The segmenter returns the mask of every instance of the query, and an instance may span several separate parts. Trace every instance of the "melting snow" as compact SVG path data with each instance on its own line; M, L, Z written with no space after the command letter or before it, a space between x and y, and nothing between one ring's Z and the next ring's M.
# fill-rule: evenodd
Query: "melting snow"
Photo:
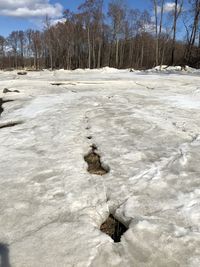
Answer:
M100 70L92 70L28 72L26 76L18 76L17 71L9 72L0 72L1 88L0 98L15 100L3 104L4 110L0 119L0 124L21 122L12 127L3 127L0 131L1 148L0 153L0 260L7 260L12 267L56 267L117 267L165 267L200 267L200 194L199 190L200 182L200 135L200 97L197 93L200 82L199 71L190 69L182 74L181 68L171 69L164 75L154 69L144 72L104 68ZM109 237L99 229L110 213L128 228L118 244ZM84 158L94 143L98 148L98 154L104 166L109 166L109 172L102 176L89 173ZM10 92L3 95L3 88L20 91L20 93ZM61 82L61 86L53 86L52 82Z

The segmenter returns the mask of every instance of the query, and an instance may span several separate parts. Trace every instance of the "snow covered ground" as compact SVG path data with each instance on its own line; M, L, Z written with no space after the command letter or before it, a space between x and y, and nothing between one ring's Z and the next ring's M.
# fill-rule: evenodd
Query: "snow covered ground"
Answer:
M16 71L10 72L0 72L0 98L15 101L3 103L4 110L0 118L0 261L9 262L12 267L159 267L200 267L200 95L200 72L190 69L183 71L176 69L165 71L154 70L142 72L104 68L100 70L53 71L29 72L24 76L19 76ZM100 226L111 213L129 228L122 237L120 243L116 243L107 235L100 231ZM87 164L83 158L89 151L92 144L96 145L103 164L109 166L110 172L102 176L91 174L87 171ZM2 244L8 244L9 255L3 255ZM21 91L3 93L4 88ZM10 127L5 126L13 123L17 125Z

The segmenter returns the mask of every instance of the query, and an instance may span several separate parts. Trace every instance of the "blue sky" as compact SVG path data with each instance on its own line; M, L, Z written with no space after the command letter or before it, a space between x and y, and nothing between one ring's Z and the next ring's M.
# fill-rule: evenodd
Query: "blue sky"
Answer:
M25 30L29 28L33 28L37 29L37 28L41 27L41 21L44 20L46 14L48 14L52 19L56 20L62 17L62 13L64 9L69 9L76 12L77 7L85 0L0 0L0 35L7 36L11 31L16 30ZM151 0L125 0L128 6L134 8L151 10ZM105 8L110 0L104 0Z
M50 16L58 20L61 16L61 9L69 9L75 11L80 4L83 3L83 0L23 0L0 0L0 35L7 36L11 31L18 30L24 30L30 28L39 28L43 16L44 19L46 10L49 10ZM146 8L150 8L150 0L126 0L127 4L132 7L142 9ZM36 12L37 9L40 9L41 16L37 12L36 16L31 16L31 11ZM108 0L105 0L105 6L108 4ZM58 3L61 7L59 9Z

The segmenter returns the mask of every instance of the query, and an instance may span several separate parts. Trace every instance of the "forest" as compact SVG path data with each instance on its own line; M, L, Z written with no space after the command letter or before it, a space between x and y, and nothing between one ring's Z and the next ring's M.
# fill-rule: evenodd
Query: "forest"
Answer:
M54 69L100 68L106 66L118 68L123 68L146 69L161 65L179 65L183 66L188 65L196 68L200 68L200 0L174 0L171 4L171 10L167 9L167 5L166 0L157 0L147 1L151 9L145 10L140 10L131 8L122 0L111 0L108 5L107 9L105 9L103 0L85 0L78 8L78 12L73 12L67 9L63 12L63 19L57 23L52 23L51 18L47 16L44 21L42 30L29 29L25 31L14 31L10 33L8 37L0 36L0 69L22 68L26 68L38 70L45 68Z

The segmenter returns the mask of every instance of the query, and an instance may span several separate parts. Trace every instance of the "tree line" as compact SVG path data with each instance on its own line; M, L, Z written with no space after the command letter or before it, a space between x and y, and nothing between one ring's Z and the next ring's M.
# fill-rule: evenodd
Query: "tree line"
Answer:
M25 31L13 31L7 38L0 36L0 69L13 68L24 68L24 67L37 69L48 68L53 69L62 68L66 69L87 68L98 68L106 66L118 68L127 68L144 69L163 64L168 65L188 65L199 68L200 64L200 0L180 0L174 0L171 6L171 10L167 10L167 0L148 0L151 7L151 11L134 9L126 6L123 0L110 0L107 11L105 11L103 0L85 0L79 7L77 12L72 12L69 10L65 10L63 16L64 20L52 26L50 18L46 17L43 31L30 29ZM181 37L177 38L178 33Z

